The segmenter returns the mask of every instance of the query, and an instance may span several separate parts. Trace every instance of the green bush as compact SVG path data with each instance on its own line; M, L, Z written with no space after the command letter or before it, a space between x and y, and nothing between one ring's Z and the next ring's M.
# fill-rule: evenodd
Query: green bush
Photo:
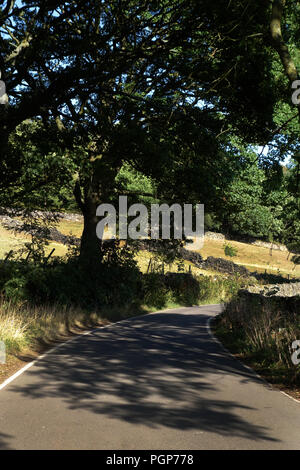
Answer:
M245 285L245 281L241 278L235 277L230 278L203 276L195 276L185 273L169 273L165 275L154 273L143 275L143 302L147 305L163 308L169 303L173 303L188 306L209 303L216 303L225 301L230 299L237 293L239 289Z
M98 270L87 269L81 266L78 260L74 259L67 262L57 262L48 265L14 262L0 270L0 291L5 298L12 301L27 300L33 303L58 303L70 305L74 304L84 307L98 307L104 305L130 304L140 297L141 285L141 275L137 268L115 265L109 266L105 264L99 266Z
M164 282L164 278L165 276L159 273L151 273L143 275L142 293L142 301L145 305L156 308L160 309L165 307L169 302L172 302L172 297L171 292L166 286Z
M202 303L216 303L223 302L229 300L237 293L240 288L244 286L247 281L240 277L230 277L226 278L222 277L210 277L201 275L197 277L199 283L200 293L199 301Z
M194 277L190 274L184 273L169 273L165 278L165 284L172 292L175 302L180 304L187 305L194 305L199 303L200 295L200 288L199 281Z
M232 278L201 276L197 277L187 273L167 273L166 275L159 273L142 274L130 258L123 258L122 262L118 259L113 257L96 268L82 266L78 258L74 257L67 260L54 261L49 264L37 264L21 261L11 261L0 266L0 294L6 299L12 301L27 301L34 304L48 304L75 305L85 308L100 308L106 306L123 305L121 307L145 305L160 309L172 304L183 305L187 306L213 302L215 303L231 298L241 286L241 281L237 278Z
M28 297L26 288L27 280L25 276L17 276L10 279L4 283L3 290L4 293L7 298L16 301L24 300Z
M225 244L224 247L224 252L226 256L230 257L234 257L236 256L238 252L237 248L236 248L229 244Z

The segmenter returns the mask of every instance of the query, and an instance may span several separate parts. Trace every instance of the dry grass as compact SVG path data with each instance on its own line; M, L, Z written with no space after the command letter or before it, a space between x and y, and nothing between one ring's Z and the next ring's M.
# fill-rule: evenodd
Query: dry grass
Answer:
M292 343L300 338L300 327L298 309L296 301L287 303L276 301L276 298L266 298L262 304L255 298L240 296L229 302L222 314L217 318L215 323L217 336L231 352L237 354L272 383L297 386L297 390L300 391L300 367L292 361L293 350Z
M4 229L2 225L0 223L0 258L4 257L6 253L13 249L17 249L23 247L25 242L30 240L30 238L19 234L17 234L12 231L11 231Z
M0 223L0 259L3 259L7 253L11 250L17 250L23 247L27 243L31 241L31 237L29 235L17 233L14 231L5 229ZM67 252L67 248L66 246L56 242L49 242L49 244L46 248L47 255L53 248L55 249L54 256L64 256Z
M208 276L214 276L216 275L221 276L223 275L219 272L211 270L206 270L198 268L192 263L187 261L183 261L182 266L185 272L189 272L190 268L193 275L198 275L202 274ZM143 250L138 252L135 258L137 262L139 268L142 272L146 274L150 259L153 258L153 253L148 252ZM175 262L170 264L165 264L165 272L178 272L178 264L180 260L175 260Z
M6 348L9 352L20 349L26 345L26 332L29 327L29 319L27 320L21 317L15 309L10 310L10 306L2 306L0 313L0 341L4 341Z
M259 272L264 272L266 269L268 273L276 274L279 269L281 274L296 277L300 277L300 266L294 267L294 265L288 258L288 253L277 250L270 250L270 249L249 244L233 241L227 242L238 250L237 256L230 258L226 258L224 252L224 240L205 240L204 245L200 252L204 259L209 256L220 257L232 260L234 263L242 265L249 269L252 272L256 271Z
M233 241L228 242L238 250L237 256L230 259L237 264L243 265L251 271L266 272L276 274L279 270L282 275L296 277L300 277L300 266L295 267L288 257L288 253L277 250L271 250L266 248L240 242ZM10 250L22 247L26 241L30 241L30 237L23 234L17 234L10 230L6 230L0 224L0 260ZM225 258L224 249L224 240L206 240L203 247L200 252L204 259L210 256ZM57 224L57 229L66 235L72 235L79 238L82 235L83 223L76 221L62 220ZM52 256L61 256L65 255L67 251L67 247L59 243L51 242L46 250L48 254L54 248L56 249ZM142 271L146 272L151 254L142 251L138 256L138 263ZM187 262L184 262L185 270L189 269L190 264L194 274L216 274L214 271L210 272L199 269ZM173 263L168 270L177 271L177 264Z
M238 250L237 256L230 259L237 264L243 265L252 272L266 272L275 274L279 271L284 275L289 275L295 277L300 277L300 266L295 268L293 263L288 258L288 253L277 250L270 250L270 249L249 244L233 241L228 242ZM220 240L206 240L203 247L200 252L204 259L210 256L226 258L224 252L224 241ZM61 221L58 225L58 230L67 235L74 235L80 238L83 226L82 222L65 221ZM149 261L151 255L146 252L142 252L137 257L138 263L142 271L146 272ZM208 274L215 275L217 272L202 270L187 262L184 262L185 270L189 269L190 264L194 274ZM177 271L177 264L173 263L169 270L173 272Z
M105 316L105 320L99 313L93 312L88 313L79 308L72 307L68 308L60 305L36 307L22 304L0 301L0 341L5 342L6 356L5 364L0 364L0 383L15 372L20 368L59 342L65 341L75 335L81 334L85 331L94 327L102 326L110 322L106 319L111 312L107 311L101 312Z
M67 220L61 220L57 225L56 227L59 231L65 235L74 236L80 238L83 230L83 222L79 222Z
M52 306L47 305L36 307L27 305L1 301L0 306L0 341L4 341L8 353L13 354L35 345L42 339L44 343L56 340L60 337L67 335L76 330L86 328L89 326L104 322L98 313L94 312L88 314L81 309L76 307Z

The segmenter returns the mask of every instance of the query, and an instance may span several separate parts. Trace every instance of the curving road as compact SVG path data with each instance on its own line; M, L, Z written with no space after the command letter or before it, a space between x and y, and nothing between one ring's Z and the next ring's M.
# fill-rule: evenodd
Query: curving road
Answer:
M300 404L277 391L272 390L251 371L236 360L212 337L207 326L208 320L221 310L219 305L169 310L127 320L76 338L38 360L35 364L0 391L0 449L181 449L300 449Z

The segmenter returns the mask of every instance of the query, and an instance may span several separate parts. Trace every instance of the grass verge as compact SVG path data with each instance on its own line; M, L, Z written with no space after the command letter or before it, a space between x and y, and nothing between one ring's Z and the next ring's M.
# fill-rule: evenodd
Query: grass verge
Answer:
M6 301L0 301L0 341L4 342L6 353L5 363L0 365L0 383L3 381L26 363L31 361L58 343L66 341L75 335L79 335L88 330L94 328L107 325L116 321L147 312L140 308L132 311L125 307L121 309L105 307L101 312L85 310L79 307L68 307L60 305L53 305L33 306L26 303L18 303Z
M0 301L0 341L4 342L6 349L6 359L4 364L0 364L0 384L19 369L59 343L64 342L91 329L108 325L121 320L153 312L157 310L156 306L118 307L105 307L100 312L84 310L79 307L68 307L60 305L32 306L25 304ZM164 309L177 308L183 306L171 301L166 303Z
M292 347L293 342L300 339L300 329L299 314L293 311L283 311L274 304L267 305L249 304L243 299L237 298L228 304L220 315L216 318L212 324L213 333L234 356L249 366L268 382L277 388L300 400L300 364L293 363L292 356L295 351Z

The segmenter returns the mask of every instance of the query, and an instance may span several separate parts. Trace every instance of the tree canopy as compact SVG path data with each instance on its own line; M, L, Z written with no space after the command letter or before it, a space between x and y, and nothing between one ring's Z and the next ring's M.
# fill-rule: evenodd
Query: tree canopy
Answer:
M279 163L297 151L299 135L298 109L291 103L291 83L298 77L299 57L299 8L294 2L265 0L260 2L221 0L217 2L193 0L100 0L78 1L33 0L11 1L6 0L0 10L0 67L10 102L0 108L1 204L20 204L27 200L28 205L58 205L69 198L72 192L84 216L84 229L81 250L87 260L100 248L95 231L97 205L114 199L121 191L136 192L136 197L155 197L162 201L203 202L223 229L263 237L270 235L294 241L288 233L299 217L298 162L284 175ZM149 182L149 188L129 188L135 173ZM269 153L254 150L269 145ZM284 215L289 207L293 223Z

